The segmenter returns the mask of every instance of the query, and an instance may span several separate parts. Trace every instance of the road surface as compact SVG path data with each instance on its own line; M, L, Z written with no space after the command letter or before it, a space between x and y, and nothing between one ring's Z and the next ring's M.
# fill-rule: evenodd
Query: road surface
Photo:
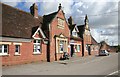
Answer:
M35 63L19 65L12 66L2 67L2 74L5 75L106 75L106 76L110 75L114 75L118 74L118 53L112 53L108 56L92 56L82 57L78 57L70 58L70 60L60 61L55 62L51 62Z

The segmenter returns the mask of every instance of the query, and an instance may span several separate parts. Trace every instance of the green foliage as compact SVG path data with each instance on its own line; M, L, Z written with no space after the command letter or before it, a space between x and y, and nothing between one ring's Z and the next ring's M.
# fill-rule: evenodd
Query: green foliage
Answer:
M118 45L117 50L119 53L120 51L120 45Z

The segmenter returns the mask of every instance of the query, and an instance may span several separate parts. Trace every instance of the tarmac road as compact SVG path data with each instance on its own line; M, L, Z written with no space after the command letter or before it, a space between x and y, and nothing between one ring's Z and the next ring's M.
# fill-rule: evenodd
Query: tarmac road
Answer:
M110 53L110 55L108 56L92 56L82 57L78 57L70 58L70 60L61 61L53 62L34 63L28 64L19 65L3 67L2 70L2 74L5 75L107 75L105 76L113 75L117 75L118 73L118 53Z

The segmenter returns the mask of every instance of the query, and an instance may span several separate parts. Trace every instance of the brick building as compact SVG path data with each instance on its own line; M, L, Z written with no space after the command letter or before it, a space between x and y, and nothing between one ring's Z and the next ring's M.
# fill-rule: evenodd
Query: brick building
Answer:
M99 46L95 39L93 38L90 32L90 27L88 26L89 24L88 16L87 15L85 16L84 25L78 25L77 27L79 31L78 34L80 38L81 36L82 40L82 56L93 55L94 55L98 54L99 48Z
M100 45L100 50L107 50L109 52L116 52L117 51L117 47L112 46L108 45L105 41L101 41L99 45Z
M79 31L76 24L74 22L71 16L68 18L69 27L70 31L70 53L71 57L76 56L82 56L82 39L83 38L79 37L78 32L79 34Z
M91 55L95 51L97 51L97 43L93 37L91 36L89 27L88 26L88 18L86 15L85 19L85 23L86 24L77 26L77 25L73 23L72 17L69 18L67 23L65 16L65 13L63 12L61 4L59 6L57 11L47 15L41 16L38 15L38 8L36 4L34 3L30 8L30 13L26 12L23 11L4 4L2 3L0 3L0 4L2 7L2 32L0 35L0 57L2 57L2 65L11 65L18 64L29 63L39 61L55 61L59 60L64 57L63 56L64 52L65 52L71 55L71 57L76 55L77 56Z
M41 16L38 16L38 12L37 5L33 4L33 6L31 6L31 14L18 9L12 7L4 4L2 3L0 3L0 4L2 7L2 33L0 35L0 57L2 57L2 65L12 65L17 64L28 63L38 61L46 61L46 53L47 43L47 39L43 32L41 28L43 21Z
M58 8L58 11L55 12L50 14L46 15L43 16L43 24L42 29L44 30L45 34L49 40L48 43L48 45L47 50L48 48L47 56L47 60L50 61L56 61L62 58L63 57L63 53L65 52L69 53L69 46L70 36L70 32L67 21L66 21L65 17L65 13L63 12L61 4L60 4Z

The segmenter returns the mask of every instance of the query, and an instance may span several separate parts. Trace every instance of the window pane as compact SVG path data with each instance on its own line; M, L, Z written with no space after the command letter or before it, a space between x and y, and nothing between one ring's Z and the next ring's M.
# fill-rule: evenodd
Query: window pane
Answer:
M60 41L60 51L63 51L64 49L64 41Z
M20 46L18 45L15 46L16 48L15 52L19 52L20 50Z
M38 44L37 49L40 49L40 45L39 46Z
M40 43L40 40L38 40L38 43Z
M2 53L2 45L0 45L0 53Z
M74 48L75 52L77 52L77 45L75 45Z
M80 51L80 45L77 45L77 50Z
M34 51L35 52L37 52L35 48Z
M58 18L58 25L60 26L64 26L64 20L60 18Z
M86 50L88 50L88 45L86 45Z
M42 40L34 40L34 52L40 52L40 47L41 43L40 45L41 41Z
M6 45L4 45L4 53L7 53L8 51L8 46Z

